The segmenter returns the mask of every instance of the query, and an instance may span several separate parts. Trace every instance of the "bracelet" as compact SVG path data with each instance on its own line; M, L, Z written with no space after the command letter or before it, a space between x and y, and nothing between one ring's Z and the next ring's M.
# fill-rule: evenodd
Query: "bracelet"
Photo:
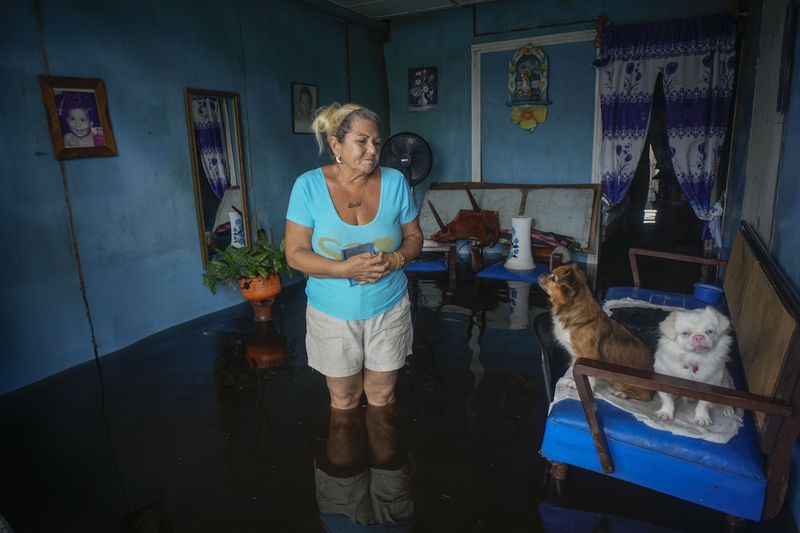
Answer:
M406 262L405 258L402 253L398 250L397 250L393 252L393 254L397 261L397 267L394 269L397 270L401 269L404 266Z

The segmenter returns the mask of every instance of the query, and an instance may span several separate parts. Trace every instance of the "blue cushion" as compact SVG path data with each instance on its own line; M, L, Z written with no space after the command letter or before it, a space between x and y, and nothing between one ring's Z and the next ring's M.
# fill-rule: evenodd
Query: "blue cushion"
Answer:
M447 257L442 258L422 261L414 261L405 265L402 269L407 272L440 272L448 270Z
M708 304L695 299L690 295L675 293L632 287L612 287L607 290L605 297L605 301L617 300L625 298L629 298L657 305L683 308L688 309L705 308Z
M476 276L486 279L495 279L509 281L519 281L533 283L538 283L539 274L549 273L549 269L548 265L536 264L534 270L512 270L506 269L503 262L498 262L480 271Z
M760 520L767 483L764 464L751 414L747 411L744 425L736 436L724 445L676 435L651 428L638 421L630 414L613 406L602 400L597 400L598 415L603 424L615 470L611 476L736 516L752 520ZM548 459L603 473L580 401L566 399L556 404L548 417L541 452Z

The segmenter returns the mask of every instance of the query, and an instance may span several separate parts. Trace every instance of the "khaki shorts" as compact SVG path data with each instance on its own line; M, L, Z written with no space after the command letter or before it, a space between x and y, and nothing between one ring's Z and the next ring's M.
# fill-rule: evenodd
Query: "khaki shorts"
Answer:
M395 306L382 314L362 320L339 320L308 305L306 312L306 343L309 366L328 377L347 377L357 374L364 368L374 371L394 371L405 365L406 356L412 352L413 334L409 299L407 293Z

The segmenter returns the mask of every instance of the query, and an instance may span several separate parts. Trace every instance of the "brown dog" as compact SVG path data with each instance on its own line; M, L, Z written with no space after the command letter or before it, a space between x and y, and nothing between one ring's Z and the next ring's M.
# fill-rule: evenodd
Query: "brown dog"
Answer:
M630 367L652 371L654 362L653 354L642 341L633 335L617 322L608 317L593 297L584 273L575 263L557 267L549 276L544 274L539 277L539 284L550 297L555 336L575 360L579 357L586 357ZM613 384L615 395L649 401L653 395L653 391L629 385Z

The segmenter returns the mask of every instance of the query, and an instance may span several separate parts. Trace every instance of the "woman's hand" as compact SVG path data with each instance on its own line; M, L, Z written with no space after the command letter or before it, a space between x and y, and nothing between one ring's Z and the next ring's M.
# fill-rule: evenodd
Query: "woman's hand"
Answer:
M386 266L388 272L392 271L397 270L401 267L401 261L398 253L394 252L389 252L383 254L384 263Z
M375 283L389 273L391 269L383 252L377 253L366 253L353 256L344 261L344 265L346 276L357 281L361 284Z

